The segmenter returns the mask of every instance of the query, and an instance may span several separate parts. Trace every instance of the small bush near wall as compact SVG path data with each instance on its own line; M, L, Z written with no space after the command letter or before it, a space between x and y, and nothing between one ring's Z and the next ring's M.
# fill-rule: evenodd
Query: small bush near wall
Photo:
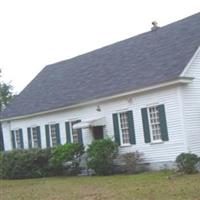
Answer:
M113 161L116 157L118 148L118 145L110 139L102 139L100 140L96 140L92 142L87 150L87 154L88 158L87 159L87 163L88 167L94 170L97 175L108 175L112 173L113 169Z
M143 171L144 171L144 167L142 165L143 157L142 159L143 154L137 151L135 152L130 152L120 155L118 159L119 159L121 164L120 167L121 172L130 173L137 173Z
M43 177L48 175L50 170L49 165L49 159L51 156L51 149L47 149L43 150L39 149L32 149L30 150L16 150L8 152L5 152L1 153L0 159L0 163L1 169L0 174L1 178L8 179L33 178L34 177Z
M70 144L60 145L53 149L52 152L51 162L52 166L55 170L56 174L60 173L63 174L73 175L79 173L79 166L81 159L82 154L83 156L84 150L84 146L78 143L72 143Z
M197 163L200 162L200 158L195 154L187 153L181 153L181 154L177 156L176 160L177 166L179 171L189 174L197 172L196 167Z

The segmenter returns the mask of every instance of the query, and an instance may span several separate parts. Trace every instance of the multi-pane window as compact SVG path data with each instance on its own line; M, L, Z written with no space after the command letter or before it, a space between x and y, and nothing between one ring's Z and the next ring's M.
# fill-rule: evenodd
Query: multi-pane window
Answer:
M155 107L149 107L148 109L149 121L150 127L151 137L152 141L157 141L161 140L161 133L160 122L159 111L158 106L153 106Z
M51 140L52 146L56 146L57 144L57 137L56 130L56 126L57 125L53 124L51 125L50 126L50 130Z
M60 138L60 134L59 123L55 123L57 124L46 124L45 127L46 142L46 146L49 147L53 147L58 145L61 144Z
M38 145L39 141L38 140L38 136L37 127L33 127L32 130L32 145L34 148L38 148L39 146Z
M16 148L21 148L21 143L20 134L19 130L15 130L15 138Z
M71 122L72 132L72 140L74 143L78 143L79 142L78 133L78 129L73 129L73 125L79 122L80 121L73 121L75 122Z
M28 144L29 148L41 148L41 140L40 131L40 127L38 126L34 126L32 127L28 127L27 130L28 140Z
M15 150L15 148L19 149L23 149L24 147L23 142L23 138L22 129L15 129L17 130L12 130L11 133L11 137L12 145Z
M119 113L120 123L121 135L121 139L123 144L130 144L130 135L129 131L128 118L127 112L122 112L124 113Z

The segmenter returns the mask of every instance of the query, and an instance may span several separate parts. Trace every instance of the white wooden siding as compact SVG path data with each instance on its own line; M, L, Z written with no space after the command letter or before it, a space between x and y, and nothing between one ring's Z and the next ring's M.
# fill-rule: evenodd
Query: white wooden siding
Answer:
M184 120L185 128L187 136L188 144L188 151L198 154L200 157L200 47L195 55L195 56L190 63L190 65L185 73L185 76L194 77L194 78L193 82L183 87L182 88L183 109L184 111Z
M65 122L75 119L87 120L96 118L105 117L106 119L106 127L104 128L105 134L113 138L114 138L113 124L112 119L112 114L124 110L131 110L133 111L136 139L136 145L119 148L120 152L138 151L143 153L146 162L157 162L174 161L177 155L185 150L185 138L181 121L181 108L178 100L179 96L178 87L169 87L164 89L148 92L138 95L134 95L100 103L99 104L101 108L101 112L96 111L97 104L71 110L64 111L25 119L16 120L9 123L3 121L3 131L6 151L11 149L11 140L9 131L18 127L23 128L24 142L24 147L28 149L27 127L34 125L40 126L41 130L41 138L42 148L46 148L45 128L45 124L47 124L55 122L60 124L60 129L61 143L64 144L66 140ZM169 141L157 144L148 144L144 143L144 138L141 113L141 109L152 104L165 104L166 115L168 127ZM83 141L85 145L90 144L93 139L91 132L91 130L83 129Z

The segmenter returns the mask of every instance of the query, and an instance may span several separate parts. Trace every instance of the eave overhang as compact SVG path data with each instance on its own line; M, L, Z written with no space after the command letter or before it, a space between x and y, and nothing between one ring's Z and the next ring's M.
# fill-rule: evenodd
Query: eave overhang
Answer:
M130 95L134 95L146 92L153 90L159 89L171 86L182 85L191 83L194 78L192 77L179 77L175 79L174 79L164 82L150 86L142 88L127 92L117 94L110 96L105 97L96 99L89 101L84 102L77 104L72 105L64 107L62 107L45 111L18 116L11 117L5 118L0 119L0 122L10 121L15 120L19 120L21 119L34 117L47 114L51 114L56 112L63 111L80 107L87 106L91 104L98 104L108 100L117 99L115 98L125 97Z

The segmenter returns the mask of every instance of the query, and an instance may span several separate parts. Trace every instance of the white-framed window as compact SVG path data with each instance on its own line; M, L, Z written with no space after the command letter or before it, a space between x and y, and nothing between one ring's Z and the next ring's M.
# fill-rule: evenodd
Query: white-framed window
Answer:
M34 126L36 125L29 127L27 129L28 140L28 144L29 148L41 148L41 139L40 130L40 126Z
M16 148L20 149L21 147L21 143L20 134L19 130L16 130L14 131L15 135L15 140Z
M49 127L50 136L51 140L50 138L51 146L53 146L53 147L57 145L57 139L56 128L56 124L50 124Z
M128 122L128 113L126 112L122 112L118 114L119 121L120 133L121 133L120 136L121 144L124 145L130 144L130 132Z
M61 144L60 137L60 132L59 123L50 123L45 125L46 142L46 146L49 147L53 147L58 145Z
M149 126L150 130L151 141L162 141L161 130L160 125L160 121L159 110L158 106L154 106L147 108L149 122Z
M23 140L22 129L14 129L16 130L12 130L11 133L12 135L11 136L12 140L13 148L19 149L23 149Z
M79 135L78 137L79 133L78 135L78 129L73 129L73 125L79 122L77 119L76 121L72 121L71 124L71 134L72 138L71 136L72 140L73 143L78 143L79 141Z
M32 147L34 148L38 148L39 146L38 136L38 132L37 127L32 127L31 130L32 135L31 133L32 139Z

